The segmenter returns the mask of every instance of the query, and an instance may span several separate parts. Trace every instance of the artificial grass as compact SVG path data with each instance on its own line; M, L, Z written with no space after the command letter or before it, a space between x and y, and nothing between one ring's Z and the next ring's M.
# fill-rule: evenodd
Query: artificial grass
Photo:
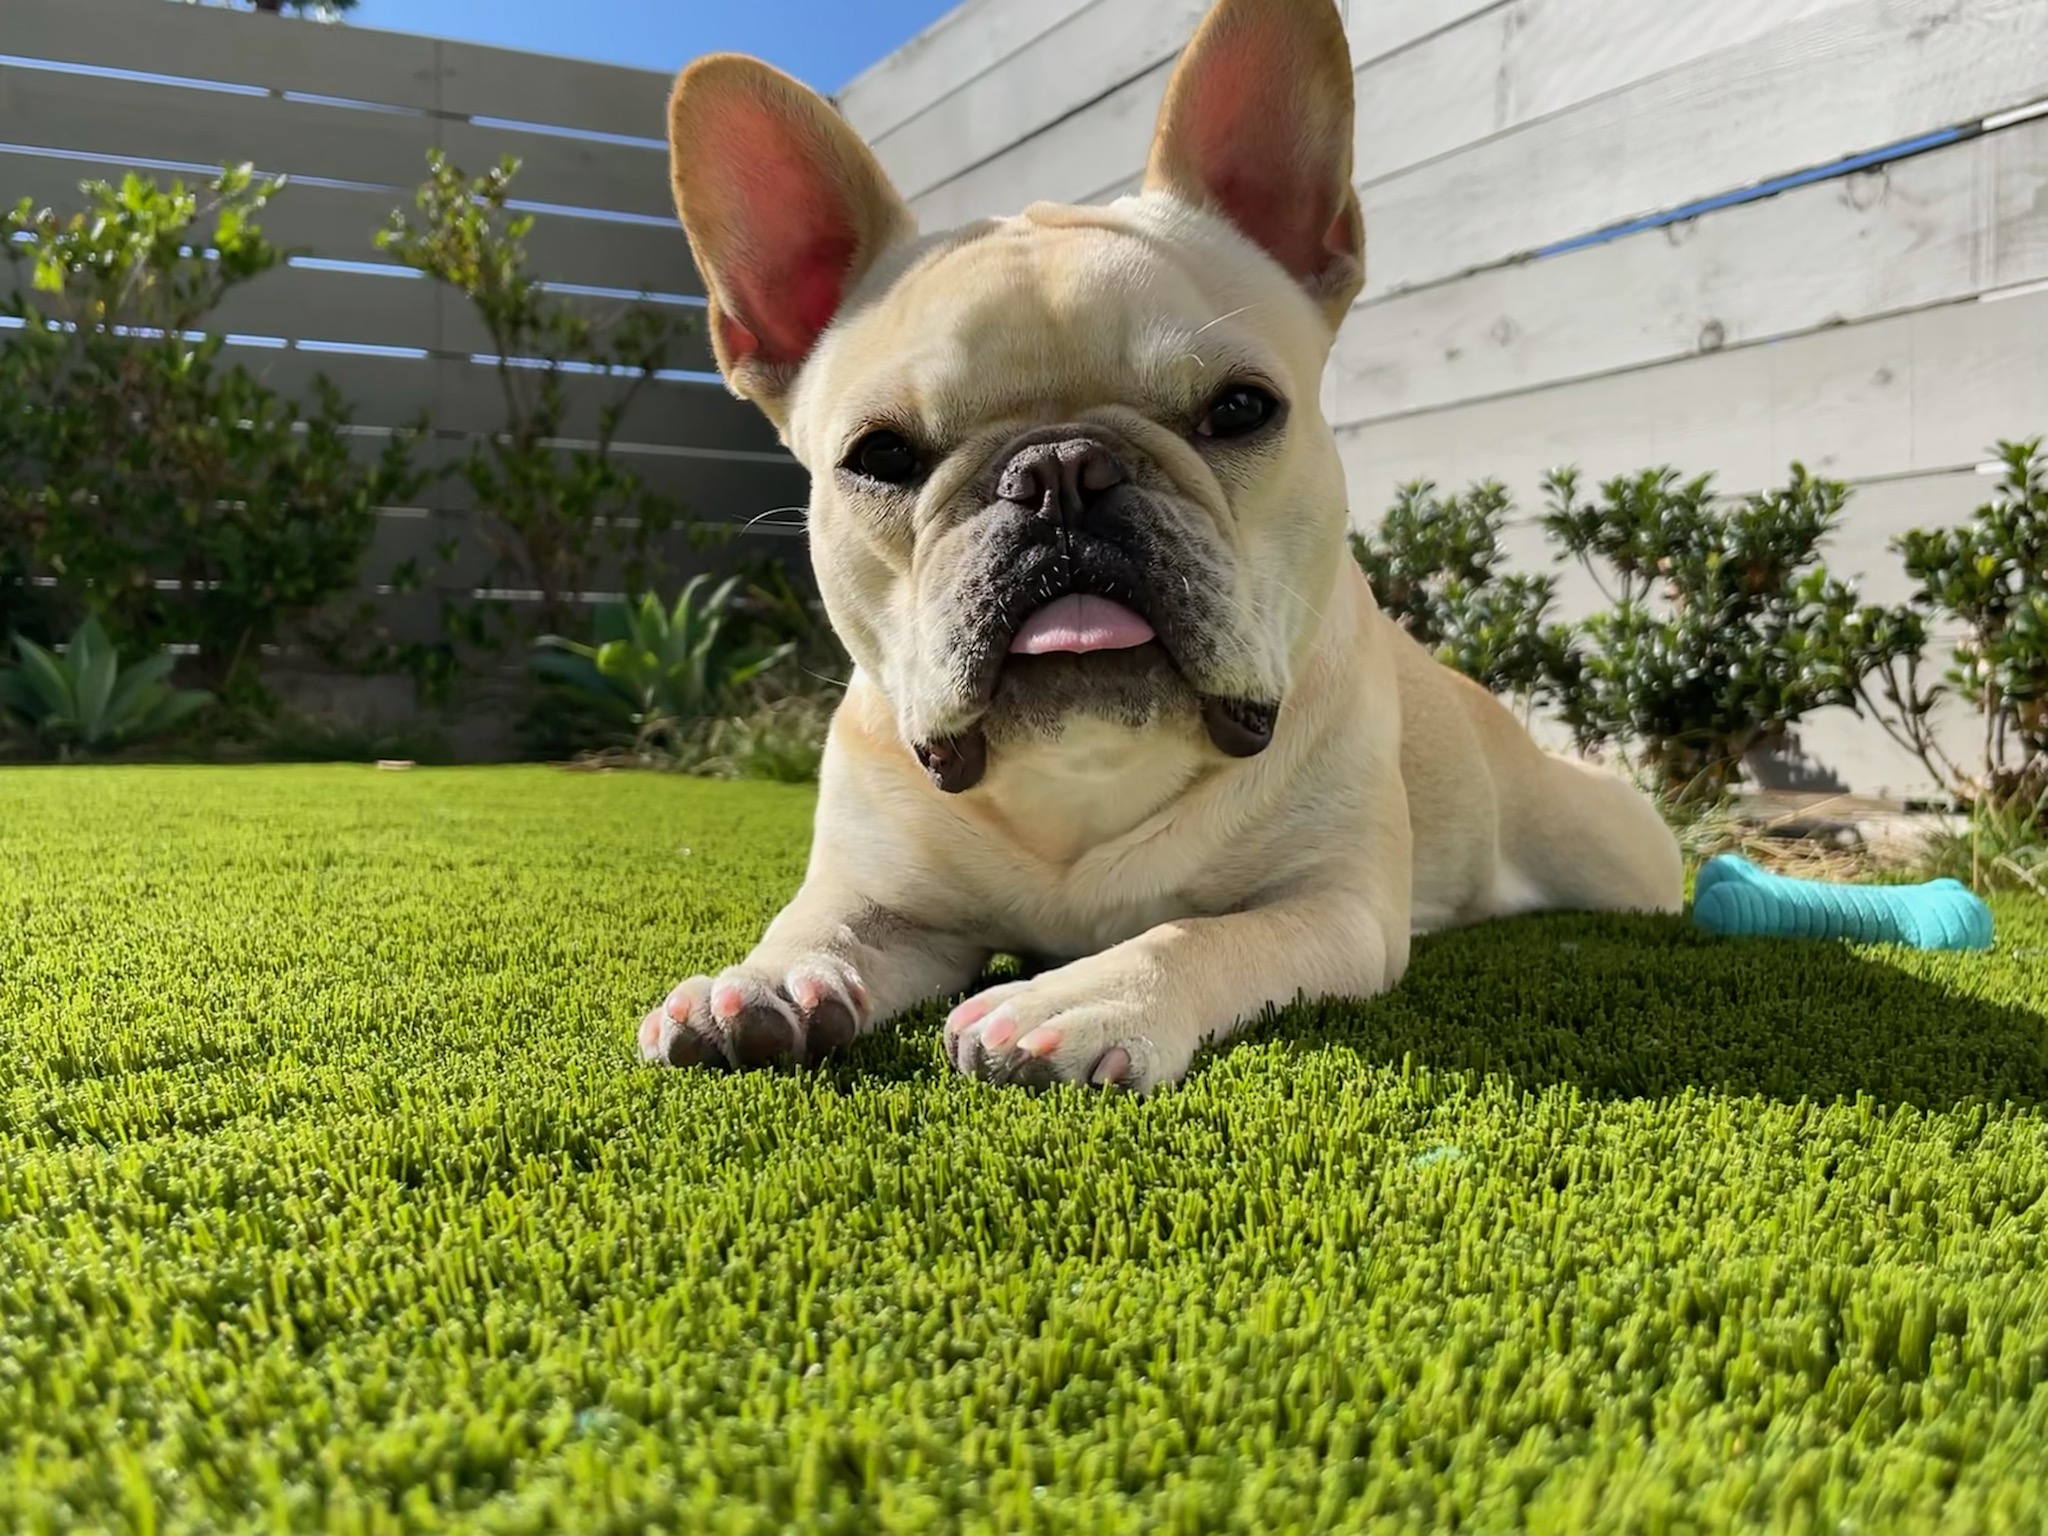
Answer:
M1677 921L1526 919L1423 942L1405 987L1372 1005L1290 1009L1156 1099L1006 1091L958 1080L941 1065L937 1010L815 1074L716 1076L638 1066L632 1025L673 979L736 958L801 874L811 800L801 789L536 770L127 769L0 772L0 1529L21 1530L949 1531L2036 1531L2048 1521L2048 963L2048 907L2003 897L1991 956L1873 954L1822 944L1718 940Z

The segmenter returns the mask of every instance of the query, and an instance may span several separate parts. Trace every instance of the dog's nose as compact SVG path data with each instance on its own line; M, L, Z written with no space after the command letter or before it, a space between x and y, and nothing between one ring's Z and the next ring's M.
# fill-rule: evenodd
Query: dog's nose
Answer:
M1036 443L1019 450L1005 467L997 483L997 496L1004 501L1070 522L1088 511L1103 495L1126 480L1126 473L1119 459L1103 444L1087 437Z

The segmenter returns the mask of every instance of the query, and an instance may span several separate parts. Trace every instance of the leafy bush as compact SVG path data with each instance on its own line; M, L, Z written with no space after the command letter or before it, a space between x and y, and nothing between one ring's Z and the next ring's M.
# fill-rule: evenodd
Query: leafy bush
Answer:
M686 321L646 306L629 306L603 326L551 293L528 270L525 243L533 218L512 213L507 205L518 162L508 157L494 170L471 179L437 150L429 155L429 176L415 193L416 218L396 209L376 243L399 261L463 294L489 335L506 417L497 432L477 439L457 470L470 489L494 563L484 586L538 592L532 625L558 634L580 621L583 599L616 565L628 590L654 586L662 573L661 540L680 520L674 499L649 489L613 452L619 424L686 330ZM495 649L525 637L525 621L506 603L451 604L444 613L452 641ZM573 374L608 376L618 387L590 425L573 422L566 380ZM398 572L393 585L417 585L424 574L416 569ZM589 447L563 446L588 434Z
M397 435L378 464L361 467L350 454L347 410L324 378L309 412L221 360L222 338L196 330L228 294L280 264L285 254L264 238L255 218L281 183L257 183L246 167L223 172L206 201L174 180L167 190L140 176L83 183L84 210L69 217L22 202L5 220L5 258L28 269L29 285L0 301L19 326L0 350L0 564L0 579L51 582L48 592L10 584L0 619L47 638L91 610L119 645L150 650L178 641L198 647L185 666L224 691L252 692L261 654L352 583L373 531L376 507L416 487L409 439Z
M1866 691L1870 703L1898 739L1963 800L2018 812L2023 822L2048 829L2042 806L2048 798L2048 456L2036 439L1997 445L2005 472L1997 493L1961 527L1911 531L1894 542L1916 587L1915 603L1963 629L1945 679L1923 684L1916 664L1890 667ZM1981 720L1981 756L1967 769L1944 752L1929 726L1932 709L1949 692L1967 702Z
M1807 715L1829 707L1858 708L1866 679L1925 647L1924 625L1910 609L1859 606L1854 588L1830 576L1819 560L1819 545L1839 523L1849 489L1794 464L1785 487L1727 502L1714 496L1710 475L1684 481L1668 467L1608 480L1595 500L1581 500L1576 471L1565 469L1546 477L1545 529L1566 555L1580 560L1611 605L1575 626L1575 643L1551 687L1581 746L1615 743L1627 750L1661 787L1684 801L1717 797L1739 778L1745 756L1778 743Z
M163 652L125 669L115 647L96 618L87 617L58 654L21 635L13 637L19 665L0 670L0 722L61 759L143 743L167 735L213 701L208 692L174 689L167 683L175 658Z
M763 644L733 620L742 578L731 576L716 584L702 573L689 580L668 608L651 592L634 604L606 604L595 612L596 641L583 642L552 634L541 637L532 665L547 681L576 693L610 723L612 737L641 756L679 755L692 732L739 703L747 686L793 653L794 643Z
M1477 483L1464 494L1438 497L1434 483L1424 480L1401 486L1395 501L1372 535L1352 534L1352 552L1367 575L1380 608L1449 665L1496 692L1534 699L1550 694L1557 679L1569 674L1570 635L1565 627L1551 622L1556 582L1550 576L1503 573L1501 539L1513 502L1498 481Z
M711 721L704 734L702 755L691 764L692 771L708 777L764 780L787 783L814 783L818 777L837 694L811 690L760 700L745 712Z

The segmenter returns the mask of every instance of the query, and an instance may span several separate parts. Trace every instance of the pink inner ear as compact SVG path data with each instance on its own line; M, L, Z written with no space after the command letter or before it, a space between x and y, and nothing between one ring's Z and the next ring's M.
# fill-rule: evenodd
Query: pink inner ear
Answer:
M1300 280L1323 273L1343 236L1341 203L1336 203L1340 166L1322 163L1326 152L1306 104L1288 99L1300 66L1279 35L1247 27L1218 42L1200 61L1175 126L1185 145L1185 162L1201 182L1219 212Z
M722 339L735 357L755 357L774 366L803 362L844 301L848 276L861 249L851 190L840 178L840 170L805 127L764 102L751 102L733 111L724 128L735 147L728 151L720 187L725 222L737 235L721 288L732 314L724 318Z

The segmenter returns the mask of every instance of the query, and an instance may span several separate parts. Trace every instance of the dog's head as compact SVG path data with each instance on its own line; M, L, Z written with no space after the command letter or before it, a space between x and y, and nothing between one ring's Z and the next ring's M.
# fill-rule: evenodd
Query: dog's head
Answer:
M1351 183L1353 108L1349 50L1332 0L1220 0L1175 68L1140 194L1103 207L1033 206L1019 215L925 238L872 154L822 98L755 60L718 55L684 71L670 105L676 203L707 287L713 347L731 389L759 405L812 476L811 552L830 619L858 665L890 701L905 739L943 789L966 789L979 777L989 741L1056 730L1076 712L1141 724L1198 711L1217 749L1240 757L1263 749L1341 565L1345 508L1340 464L1317 398L1329 345L1363 278L1363 228Z

